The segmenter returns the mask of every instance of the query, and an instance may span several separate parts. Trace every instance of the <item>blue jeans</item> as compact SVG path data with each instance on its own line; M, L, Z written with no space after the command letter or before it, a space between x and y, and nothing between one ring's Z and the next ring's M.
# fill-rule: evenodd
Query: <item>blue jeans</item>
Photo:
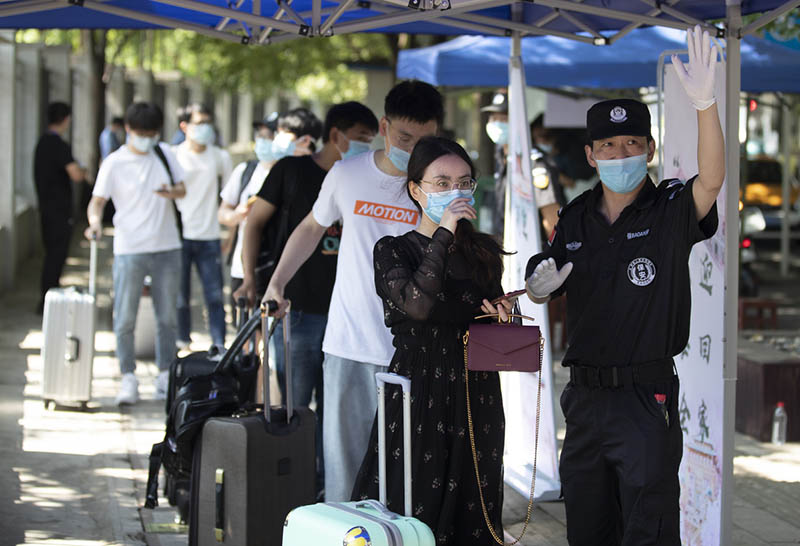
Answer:
M350 360L326 353L323 366L323 372L326 395L325 413L323 421L325 480L325 502L341 502L350 500L357 475L369 445L370 436L377 409L377 388L375 380L375 373L388 371L387 367Z
M156 362L160 371L167 370L176 354L175 344L177 327L176 298L178 292L181 251L175 250L160 252L116 255L113 262L113 284L114 290L113 323L117 346L116 353L122 373L133 373L136 367L134 351L134 332L141 293L143 288L145 276L149 275L152 279L151 294L155 312L156 324L156 344L155 348Z
M323 379L322 366L323 360L322 343L327 322L327 316L299 311L290 311L291 336L292 392L294 405L309 407L313 393L316 404L316 441L318 489L322 489L324 482L324 468L322 426L323 418ZM282 397L286 401L286 374L283 341L283 328L281 323L275 330L273 337L277 379Z
M178 312L178 339L185 341L190 341L191 323L191 264L195 263L200 277L209 318L209 325L213 345L224 346L226 328L223 301L223 285L221 249L219 240L188 240L184 239L182 248L181 283L177 306Z

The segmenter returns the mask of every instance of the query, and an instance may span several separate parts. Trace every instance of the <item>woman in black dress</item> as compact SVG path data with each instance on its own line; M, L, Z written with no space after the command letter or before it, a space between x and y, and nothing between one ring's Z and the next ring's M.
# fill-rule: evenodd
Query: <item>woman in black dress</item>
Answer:
M413 150L408 167L407 192L423 214L418 228L398 237L383 237L374 248L376 290L383 301L385 321L394 335L395 353L388 371L411 378L412 472L412 515L430 526L439 545L485 545L493 543L481 509L467 426L466 397L462 338L469 324L478 313L499 313L505 321L513 303L505 300L494 307L489 301L503 294L500 283L503 249L493 237L475 231L469 220L476 218L472 197L475 187L475 171L469 156L456 142L431 136L420 140ZM470 395L483 493L489 517L500 536L503 492L502 463L504 440L504 417L498 373L469 372ZM399 388L387 385L386 432L387 445L388 509L403 513L402 398ZM353 491L354 500L378 497L377 421Z

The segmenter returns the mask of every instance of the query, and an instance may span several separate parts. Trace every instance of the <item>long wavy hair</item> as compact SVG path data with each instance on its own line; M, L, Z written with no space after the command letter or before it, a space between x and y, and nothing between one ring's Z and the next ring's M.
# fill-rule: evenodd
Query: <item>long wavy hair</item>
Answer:
M472 223L466 219L460 219L457 224L454 241L455 248L461 252L471 267L473 281L487 293L499 285L503 270L502 256L508 254L494 236L476 231ZM441 137L430 136L419 139L412 152L408 162L406 192L422 214L422 207L412 196L408 182L412 182L419 185L428 166L440 157L454 155L460 158L469 166L471 177L476 179L476 172L473 162L467 153L457 142Z

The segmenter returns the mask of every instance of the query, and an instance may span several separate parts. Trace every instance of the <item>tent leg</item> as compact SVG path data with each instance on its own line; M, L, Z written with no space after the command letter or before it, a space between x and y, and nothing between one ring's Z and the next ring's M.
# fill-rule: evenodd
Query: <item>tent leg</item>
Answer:
M737 0L728 0L727 5L726 94L726 186L726 236L725 261L726 265L725 286L725 350L723 368L724 392L724 403L722 461L722 490L720 544L731 544L733 485L733 464L735 429L735 400L738 353L738 296L739 274L739 232L738 211L740 180L739 116L741 81L741 41L738 37L742 26L741 7Z
M790 257L790 230L791 228L789 219L790 203L790 196L791 160L790 162L791 111L786 96L781 96L781 119L782 123L781 130L781 138L783 159L782 178L782 201L781 244L781 257L780 270L781 276L785 278L789 275Z

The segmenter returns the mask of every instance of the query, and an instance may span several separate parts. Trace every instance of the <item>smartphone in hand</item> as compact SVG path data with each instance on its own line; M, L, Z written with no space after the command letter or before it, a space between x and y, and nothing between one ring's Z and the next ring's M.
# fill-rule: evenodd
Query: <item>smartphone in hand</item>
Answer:
M491 305L498 305L502 300L507 300L513 303L517 299L522 295L526 293L526 289L522 289L510 292L491 301Z

